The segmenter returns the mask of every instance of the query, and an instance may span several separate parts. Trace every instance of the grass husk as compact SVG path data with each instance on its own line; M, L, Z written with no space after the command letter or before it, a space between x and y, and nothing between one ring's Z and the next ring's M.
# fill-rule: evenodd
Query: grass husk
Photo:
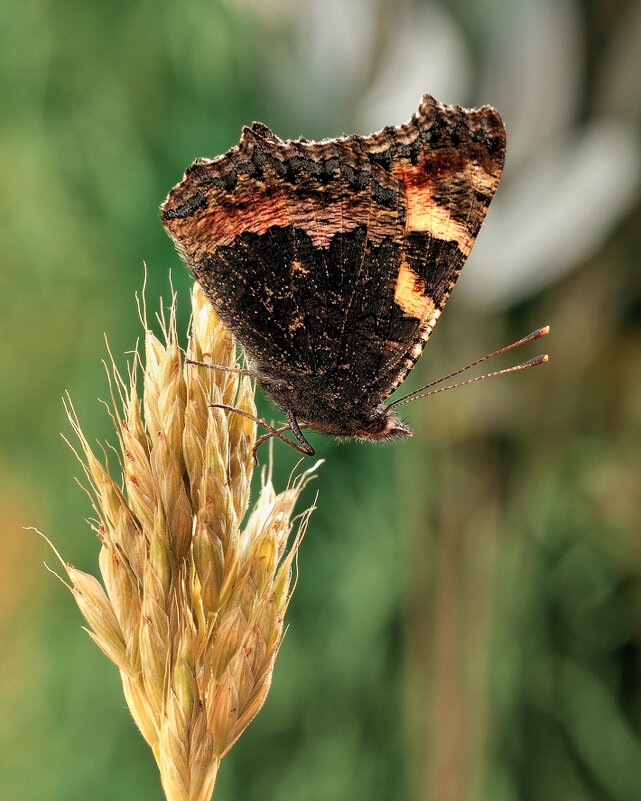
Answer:
M192 293L192 315L188 343L184 355L177 342L174 297L167 320L161 314L162 340L149 331L144 310L142 317L145 328L144 359L136 354L126 379L110 364L111 412L118 440L116 454L123 482L112 479L105 449L96 452L89 444L69 398L66 404L69 419L80 444L77 454L83 466L96 517L89 522L100 539L99 570L102 581L63 562L74 597L88 625L88 634L120 670L125 698L135 722L154 754L168 801L207 801L212 795L220 762L265 702L283 635L284 616L293 590L294 561L311 509L301 515L292 541L293 509L314 468L303 473L283 492L275 493L269 471L263 469L258 497L248 514L256 426L247 417L208 406L221 401L255 415L253 381L236 373L185 364L185 358L236 367L236 351L231 336L196 285Z

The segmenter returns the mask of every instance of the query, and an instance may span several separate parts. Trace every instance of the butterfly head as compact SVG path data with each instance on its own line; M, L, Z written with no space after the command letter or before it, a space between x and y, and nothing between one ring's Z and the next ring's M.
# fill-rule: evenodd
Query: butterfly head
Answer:
M380 406L359 433L359 438L369 441L376 442L386 442L402 437L414 435L412 429L398 417L394 410L389 407Z

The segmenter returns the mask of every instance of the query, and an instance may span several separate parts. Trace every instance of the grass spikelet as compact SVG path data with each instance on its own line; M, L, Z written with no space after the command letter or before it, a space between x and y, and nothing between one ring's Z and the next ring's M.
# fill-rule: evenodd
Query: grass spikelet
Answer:
M311 510L301 515L297 533L288 551L295 502L312 473L304 472L288 489L278 495L265 473L258 498L241 531L249 503L255 424L245 417L207 406L217 400L255 414L252 380L234 373L186 365L177 341L174 303L167 322L162 319L163 339L146 330L143 365L138 358L125 382L112 363L109 371L123 488L111 478L104 453L96 455L85 438L70 400L66 401L69 419L80 444L79 456L91 491L96 518L91 524L102 542L98 565L103 583L65 563L73 595L88 624L91 637L120 670L126 702L159 767L163 789L168 801L209 801L220 761L261 707L269 689L274 663L283 635L284 615L292 593L293 561ZM192 318L186 357L234 367L235 349L229 334L197 287L192 292Z

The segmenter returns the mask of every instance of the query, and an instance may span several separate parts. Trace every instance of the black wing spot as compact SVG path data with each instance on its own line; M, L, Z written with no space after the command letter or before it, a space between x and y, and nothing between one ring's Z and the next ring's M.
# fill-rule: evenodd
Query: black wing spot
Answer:
M187 200L187 201L176 208L167 210L164 215L166 219L183 219L192 216L198 208L207 207L207 201L205 193L200 189L196 194Z

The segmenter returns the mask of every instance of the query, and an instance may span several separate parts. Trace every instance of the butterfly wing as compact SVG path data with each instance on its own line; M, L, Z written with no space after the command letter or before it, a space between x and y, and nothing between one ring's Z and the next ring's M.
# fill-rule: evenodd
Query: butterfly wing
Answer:
M489 106L470 110L442 104L426 95L422 100L417 114L410 123L411 132L403 132L407 144L391 141L386 149L381 149L386 143L375 137L370 147L371 159L387 168L400 185L404 203L404 234L400 260L391 297L388 301L384 323L387 327L387 347L365 392L380 402L389 396L402 382L417 361L444 307L483 222L499 183L505 156L505 128L498 112Z
M296 374L323 369L335 364L338 344L346 334L347 315L355 297L369 291L366 284L373 271L365 256L371 238L378 245L397 240L403 232L397 182L385 169L371 163L358 137L320 143L282 142L259 122L244 130L239 145L215 160L198 159L187 171L182 182L171 191L161 210L162 222L218 312L262 370Z
M497 185L504 155L504 130L497 112L488 108L472 111L442 105L426 95L410 123L367 137L354 136L320 142L282 141L260 122L244 129L239 145L214 160L198 159L187 171L182 182L173 188L161 209L162 221L222 319L239 339L260 375L308 395L288 405L309 407L311 401L346 416L385 397L399 385L420 354L471 247Z

